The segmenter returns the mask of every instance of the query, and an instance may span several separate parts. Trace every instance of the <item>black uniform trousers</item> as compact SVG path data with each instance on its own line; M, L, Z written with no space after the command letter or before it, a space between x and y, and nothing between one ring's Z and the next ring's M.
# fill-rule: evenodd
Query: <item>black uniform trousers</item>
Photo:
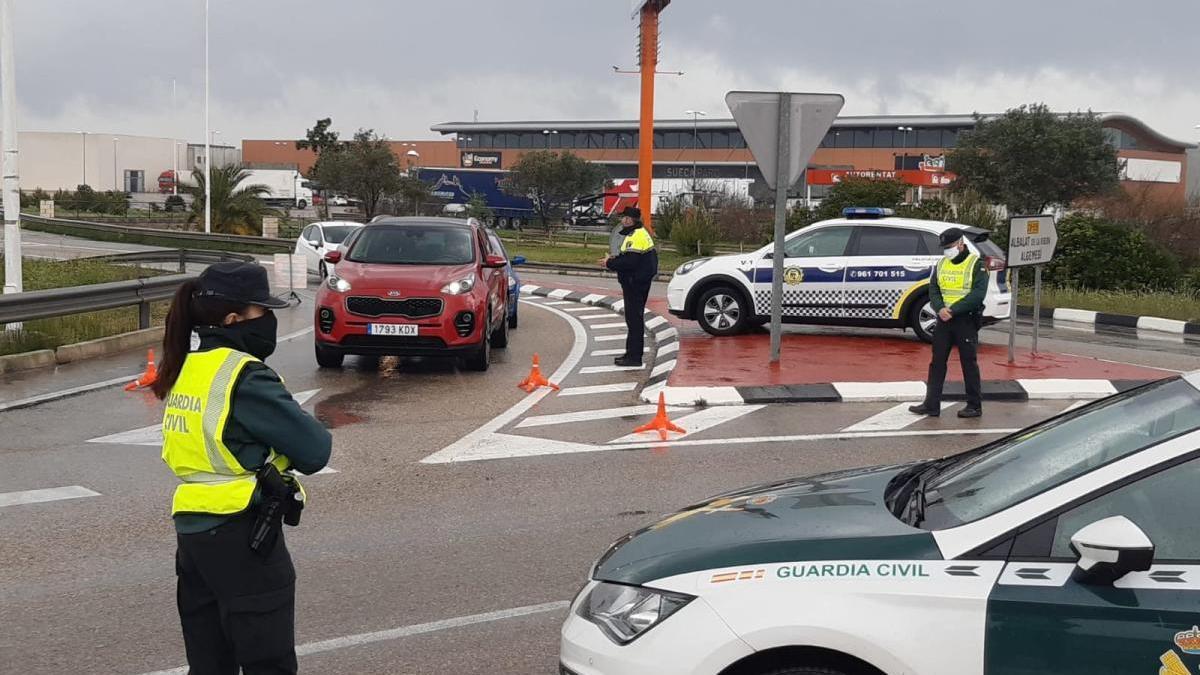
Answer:
M648 280L644 283L636 281L622 282L623 308L627 332L624 358L642 363L645 343L645 323L644 312L651 288L652 281Z
M235 517L212 530L200 533L177 535L177 601L191 675L238 675L239 669L247 675L296 674L298 667L294 644L295 571L281 532L270 554L264 557L249 550L253 514Z
M979 325L977 317L973 315L953 316L949 322L939 320L933 331L932 356L928 374L927 391L924 403L925 407L932 410L940 410L941 402L949 355L952 347L958 348L964 382L968 408L981 408L981 378L977 358L977 352Z

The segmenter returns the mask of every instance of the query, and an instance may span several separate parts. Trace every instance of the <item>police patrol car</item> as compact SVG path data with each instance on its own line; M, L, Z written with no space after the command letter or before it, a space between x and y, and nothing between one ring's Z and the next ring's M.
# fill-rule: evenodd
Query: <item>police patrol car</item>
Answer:
M875 327L912 328L917 336L928 342L937 319L929 304L927 288L933 268L943 255L937 237L948 228L957 227L966 231L968 248L983 259L991 276L984 312L985 325L1009 318L1011 305L1003 251L988 239L988 231L944 222L896 218L890 209L854 207L844 210L844 218L820 222L791 234L786 238L782 304L784 322ZM773 244L750 253L704 258L687 262L677 269L668 287L668 309L674 315L698 321L704 330L716 336L732 335L768 321L773 277Z
M971 675L1200 673L1200 391L1200 372L1153 383L1079 408L979 448L947 458L905 465L843 471L736 491L687 508L619 540L598 560L561 630L561 675Z

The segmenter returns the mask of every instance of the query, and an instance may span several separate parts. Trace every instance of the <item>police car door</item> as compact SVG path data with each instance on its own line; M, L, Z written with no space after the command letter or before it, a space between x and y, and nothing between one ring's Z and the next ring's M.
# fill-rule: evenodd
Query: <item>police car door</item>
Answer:
M930 250L927 239L932 238L936 246L936 236L919 230L893 226L860 225L849 252L845 288L846 317L853 319L882 320L903 320L902 312L905 300L928 281L933 265L938 261L937 250Z
M845 254L853 229L848 226L831 226L808 230L794 235L785 242L785 253L782 308L784 317L809 318L840 318L843 314L843 289L845 270ZM773 259L769 253L759 261L754 283L755 313L761 316L769 316L773 273Z
M1200 674L1200 536L1200 458L1169 466L1076 505L1016 535L1007 563L989 599L985 647L985 675L1160 673L1174 675ZM1146 572L1130 572L1113 582L1091 582L1072 579L1078 557L1071 549L1071 538L1084 527L1113 516L1125 516L1146 534L1155 547L1153 566Z

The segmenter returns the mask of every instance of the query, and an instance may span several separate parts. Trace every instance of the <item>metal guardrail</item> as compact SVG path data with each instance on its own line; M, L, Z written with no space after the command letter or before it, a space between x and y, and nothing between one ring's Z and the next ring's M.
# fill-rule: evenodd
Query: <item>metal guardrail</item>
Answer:
M10 294L0 296L0 324L14 323L137 305L139 309L139 328L150 328L150 302L170 300L180 284L195 277L190 275L180 274L90 285Z
M168 239L189 242L226 243L274 247L290 250L295 246L295 240L249 236L164 230L132 226L107 224L56 218L44 218L40 216L22 215L21 222L35 225L68 227L73 229L110 234L120 234L136 236L152 236L162 239Z
M227 261L254 262L255 258L251 255L228 252L188 249L165 249L88 257L80 259L91 261L117 263L177 263L179 273L184 275L188 263L210 264Z

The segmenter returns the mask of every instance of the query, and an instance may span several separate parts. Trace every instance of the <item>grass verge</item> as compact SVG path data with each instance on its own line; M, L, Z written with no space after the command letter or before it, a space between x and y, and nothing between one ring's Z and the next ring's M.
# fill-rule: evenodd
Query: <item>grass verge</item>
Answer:
M1139 316L1150 316L1187 321L1200 321L1200 298L1184 293L1162 292L1103 291L1086 291L1048 287L1043 287L1042 307L1080 309L1115 314ZM1033 289L1022 287L1020 293L1020 305L1033 306Z
M138 330L138 308L133 306L25 322L21 330L0 331L0 356L44 349L54 349L60 346ZM127 280L164 274L157 270L83 260L57 261L25 259L22 266L24 287L29 291ZM154 326L162 326L169 303L161 302L151 305L151 321ZM0 268L0 282L4 271Z

